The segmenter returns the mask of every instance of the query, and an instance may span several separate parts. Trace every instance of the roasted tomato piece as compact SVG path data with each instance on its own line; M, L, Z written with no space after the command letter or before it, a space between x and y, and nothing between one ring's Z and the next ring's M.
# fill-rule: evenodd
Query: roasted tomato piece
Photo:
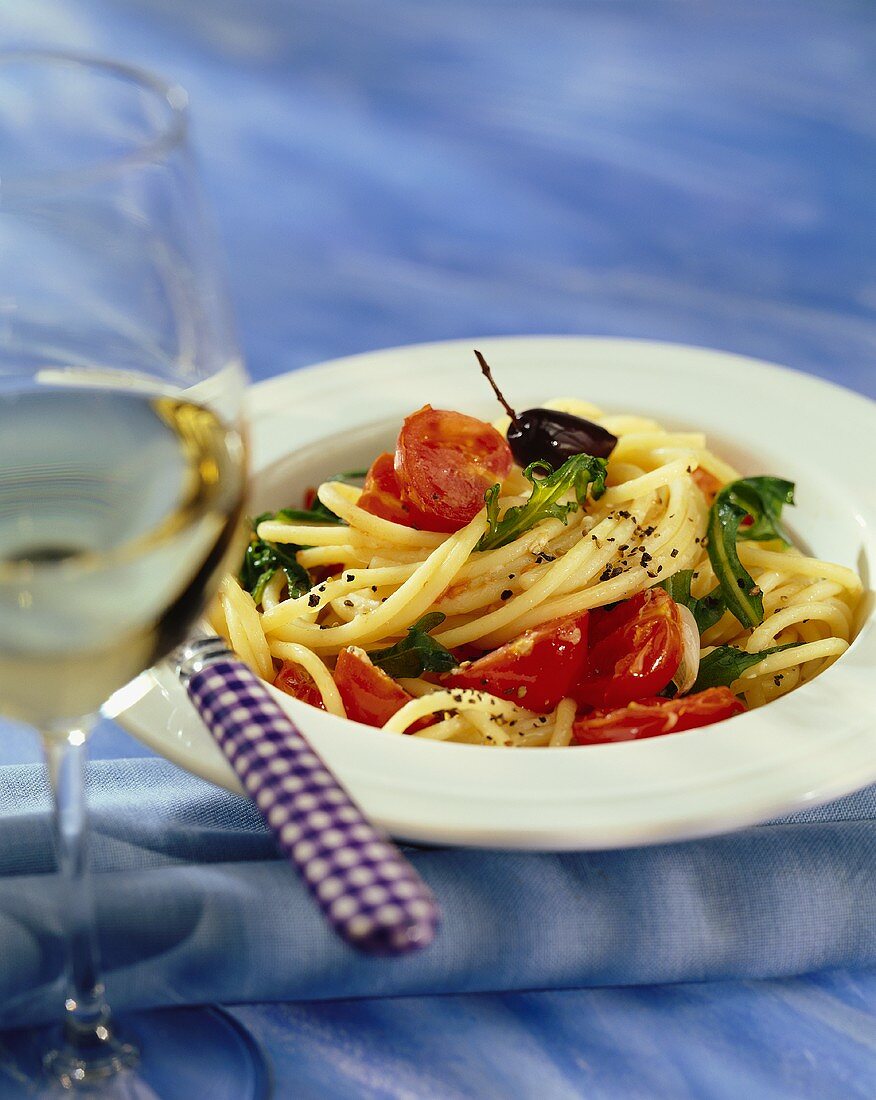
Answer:
M373 664L364 651L356 647L341 649L334 671L334 678L349 719L380 728L413 697L385 672Z
M395 469L404 499L427 517L428 530L451 532L461 529L484 507L484 492L507 476L513 461L511 451L504 437L489 424L461 413L435 409L427 405L406 419L399 434L395 456Z
M745 711L745 705L733 695L728 687L709 688L693 695L673 699L649 698L615 709L596 710L575 720L572 737L576 743L584 745L641 739L687 730L716 723Z
M708 471L703 468L698 466L693 470L692 477L695 483L705 496L710 505L721 488L723 484L720 480Z
M359 506L373 515L406 526L422 530L431 529L427 525L431 520L403 498L401 488L394 467L394 455L385 451L372 464L367 474L363 490L358 502Z
M318 708L325 709L321 694L310 674L299 665L285 661L274 680L274 686L286 693L302 701Z
M477 689L510 700L527 709L540 713L546 713L554 709L561 699L571 694L587 663L588 612L579 615L549 622L527 631L518 638L463 667L442 677L441 682L446 686Z
M589 658L586 670L573 693L579 704L594 707L616 707L657 694L669 683L679 666L683 647L682 622L678 607L664 590L657 588L640 593L608 610L597 609L591 613Z
M692 476L694 481L704 495L709 505L713 504L716 496L723 487L724 483L708 471L701 467L695 467ZM744 517L741 523L742 527L752 526L753 520L750 515Z

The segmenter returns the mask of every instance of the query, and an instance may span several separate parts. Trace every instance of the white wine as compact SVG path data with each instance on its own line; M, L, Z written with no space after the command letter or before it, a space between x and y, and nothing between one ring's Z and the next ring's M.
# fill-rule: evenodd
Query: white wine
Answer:
M236 545L245 479L244 445L240 435L205 408L176 398L106 388L41 388L0 396L0 712L42 728L90 713L114 691L177 645L201 611Z

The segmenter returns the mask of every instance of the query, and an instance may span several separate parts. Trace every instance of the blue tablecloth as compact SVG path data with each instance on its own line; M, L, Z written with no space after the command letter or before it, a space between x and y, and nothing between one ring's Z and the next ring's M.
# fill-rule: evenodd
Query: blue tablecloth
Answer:
M831 967L876 965L876 788L773 822L697 841L607 852L512 852L442 848L410 849L408 856L434 891L444 916L436 942L422 952L393 960L364 957L341 942L322 918L299 879L281 858L253 803L186 774L166 760L111 760L91 764L87 783L92 811L91 862L96 874L99 937L108 999L119 1010L154 1006L498 992L795 976ZM46 769L6 766L0 777L0 1028L53 1022L60 1002L58 911L64 900L54 876Z
M876 175L873 118L876 14L869 3L799 0L684 3L490 0L331 0L313 5L281 0L133 0L125 5L106 0L30 0L0 13L5 43L83 48L117 55L172 74L191 91L198 148L226 247L243 348L255 379L347 352L430 339L490 333L571 332L645 336L709 345L777 360L875 394L876 292L872 182ZM639 1096L870 1097L876 1090L876 976L846 973L769 982L236 1009L266 1045L282 1082L303 1096ZM137 752L121 732L104 726L94 745L99 755ZM9 736L2 745L4 763L29 756L27 742Z

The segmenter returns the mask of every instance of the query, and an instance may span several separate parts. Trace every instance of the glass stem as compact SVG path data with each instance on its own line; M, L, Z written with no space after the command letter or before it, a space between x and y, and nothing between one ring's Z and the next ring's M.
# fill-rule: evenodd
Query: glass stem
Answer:
M106 1077L129 1061L129 1057L119 1057L120 1046L113 1037L110 1016L100 975L94 900L88 861L88 827L85 791L85 767L88 726L81 726L59 736L43 734L43 742L54 798L54 818L61 907L60 918L66 945L65 1008L62 1046L47 1056L47 1065L65 1082L88 1081L92 1076Z

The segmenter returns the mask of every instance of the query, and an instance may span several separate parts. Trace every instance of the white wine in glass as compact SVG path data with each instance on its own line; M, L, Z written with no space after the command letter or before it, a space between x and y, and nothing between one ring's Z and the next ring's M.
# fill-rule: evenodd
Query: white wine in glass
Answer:
M132 1014L116 1025L101 982L87 852L83 770L84 745L95 714L105 698L184 640L239 546L246 469L241 407L245 378L235 345L221 269L188 146L185 96L179 88L125 65L67 54L27 52L0 55L0 715L31 724L42 738L52 782L67 969L57 1011L62 1026L22 1038L0 1069L0 1096L66 1094L72 1089L107 1097L262 1096L266 1079L256 1048L231 1018L204 1009Z
M122 390L36 386L32 390L0 395L0 640L0 697L4 713L44 729L57 721L94 712L108 695L165 654L184 635L202 605L236 530L241 501L242 441L212 410L174 396L151 396Z

